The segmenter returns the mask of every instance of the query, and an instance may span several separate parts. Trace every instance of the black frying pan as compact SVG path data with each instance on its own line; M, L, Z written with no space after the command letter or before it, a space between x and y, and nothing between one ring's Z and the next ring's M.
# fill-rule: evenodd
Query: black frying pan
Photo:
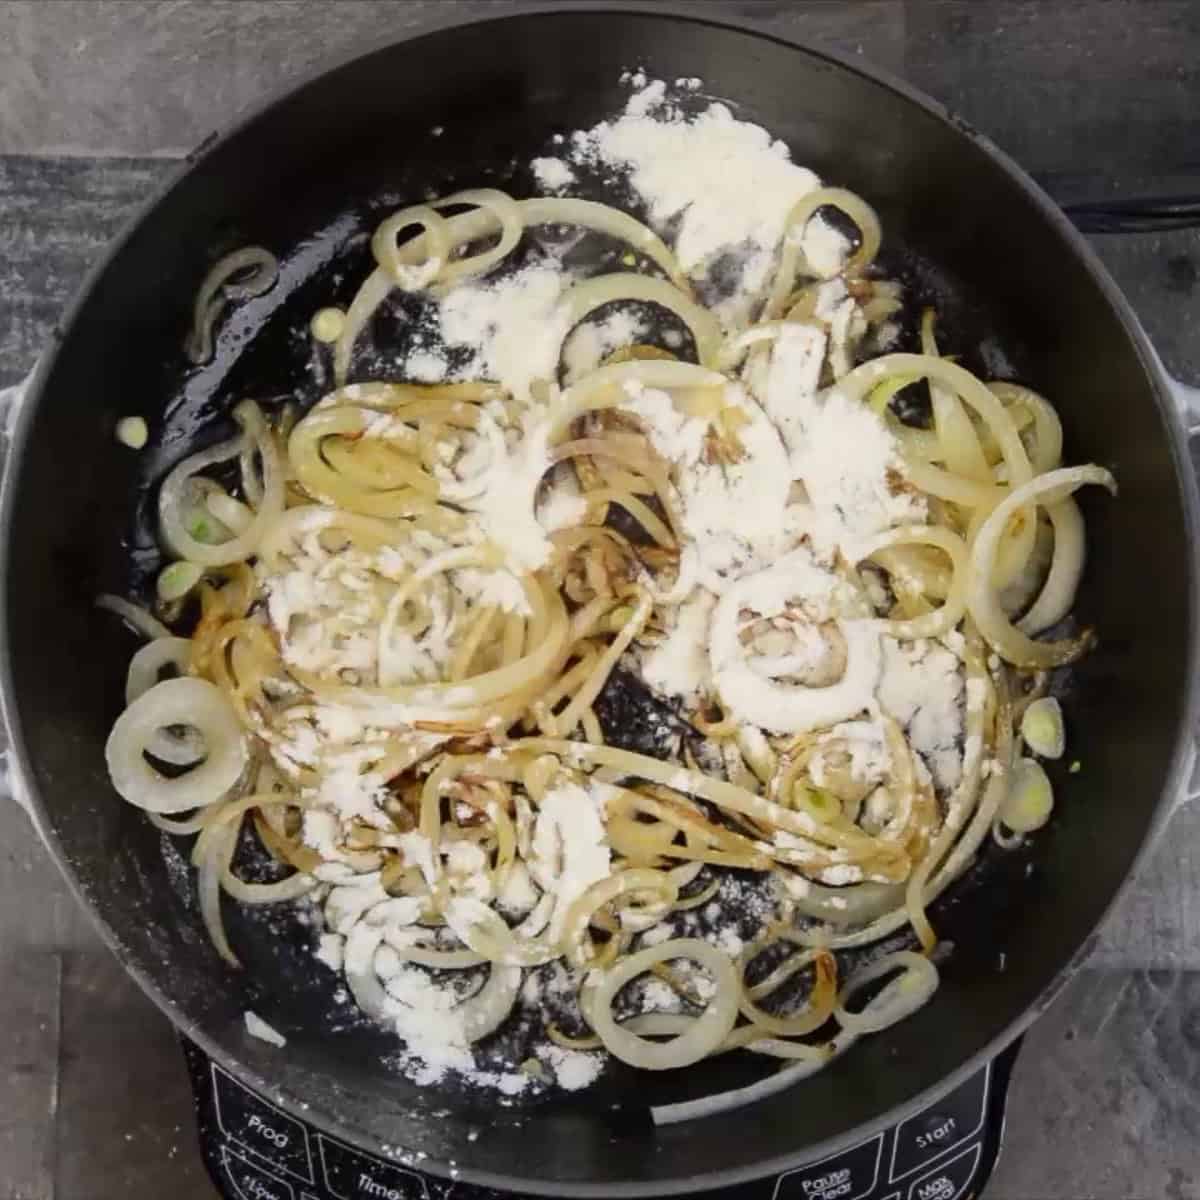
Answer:
M1193 707L1196 589L1189 572L1196 499L1163 376L1133 315L1079 237L1033 183L983 139L904 86L836 57L729 27L664 14L570 10L452 28L375 51L300 86L201 151L96 269L41 365L19 424L4 516L3 693L17 758L47 843L117 954L169 1017L232 1073L312 1123L370 1151L400 1147L422 1154L422 1169L528 1193L633 1195L695 1190L777 1172L859 1140L961 1081L1034 1019L1080 959L1154 827L1161 799L1176 788ZM984 861L933 913L940 934L956 943L934 1003L785 1094L720 1118L655 1130L644 1123L647 1102L705 1095L755 1078L764 1065L732 1056L662 1077L615 1072L596 1092L527 1110L499 1110L490 1098L414 1088L381 1065L388 1038L345 1019L331 1029L332 1004L289 909L247 915L228 904L233 940L250 969L238 975L222 967L201 929L187 879L168 868L158 834L110 790L101 747L119 708L131 641L91 604L96 592L128 588L130 555L145 570L155 554L145 531L146 486L198 440L222 437L234 398L306 390L306 351L287 335L322 304L348 298L367 253L346 243L401 199L486 181L528 192L524 165L557 132L591 124L620 106L619 71L639 64L657 77L702 76L706 88L789 142L795 159L867 197L881 212L892 268L944 312L947 345L982 370L1002 347L1012 371L1055 399L1066 429L1066 459L1110 465L1122 486L1119 503L1083 496L1093 554L1077 611L1101 632L1100 648L1078 668L1067 708L1080 774L1056 776L1057 816L1023 857ZM196 286L217 254L248 242L269 246L286 262L281 285L234 315L212 366L189 372L179 350ZM155 449L135 457L113 444L115 420L132 413L149 419ZM246 1038L241 1017L250 1005L290 1036L284 1053Z

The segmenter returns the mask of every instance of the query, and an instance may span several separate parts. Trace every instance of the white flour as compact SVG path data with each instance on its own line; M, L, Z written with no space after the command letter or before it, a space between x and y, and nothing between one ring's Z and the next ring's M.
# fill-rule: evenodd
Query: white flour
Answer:
M530 266L494 283L473 283L453 288L438 310L442 337L452 347L467 347L475 353L470 365L458 374L495 380L520 400L529 400L531 383L555 377L560 348L568 331L567 319L558 302L568 281L558 263L551 260Z
M567 164L558 159L550 157L544 157L533 159L531 166L538 184L543 191L549 193L565 192L575 180L575 174Z
M620 117L572 135L566 156L567 162L628 170L631 186L647 207L650 223L661 232L678 223L674 247L684 271L702 276L719 256L734 249L740 253L740 293L757 295L768 282L768 271L791 209L802 196L820 185L816 174L791 162L787 146L757 125L735 119L728 107L717 102L691 118L668 100L663 81L651 81L634 92Z
M882 707L907 730L912 745L923 757L938 787L946 791L957 783L962 768L958 746L962 733L963 681L959 660L952 652L932 642L918 642L907 648L891 638L883 638L884 668L877 695Z

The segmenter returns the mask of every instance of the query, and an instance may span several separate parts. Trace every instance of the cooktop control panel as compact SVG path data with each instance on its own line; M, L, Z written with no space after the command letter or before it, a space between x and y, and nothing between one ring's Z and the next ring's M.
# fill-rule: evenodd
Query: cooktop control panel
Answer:
M194 1089L203 1157L219 1193L228 1200L450 1200L485 1200L513 1195L421 1174L386 1158L366 1154L296 1119L245 1086L188 1042L184 1046ZM701 1195L729 1200L971 1200L981 1192L998 1155L1003 1131L1005 1093L1017 1047L1013 1046L933 1106L859 1145L769 1179Z

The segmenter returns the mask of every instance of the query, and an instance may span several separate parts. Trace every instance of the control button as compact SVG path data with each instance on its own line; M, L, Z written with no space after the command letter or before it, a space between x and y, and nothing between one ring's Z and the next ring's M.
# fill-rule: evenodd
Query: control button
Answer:
M222 1132L240 1146L263 1158L280 1171L310 1184L316 1183L305 1126L250 1091L216 1065L212 1064L213 1092L218 1124Z
M980 1158L982 1147L981 1143L976 1143L914 1181L909 1190L909 1200L956 1200L964 1194L973 1181Z
M372 1158L321 1134L317 1134L326 1185L338 1200L428 1200L428 1191L424 1180L420 1175L379 1159Z
M230 1195L240 1200L294 1200L295 1194L291 1184L270 1174L228 1149L223 1149L222 1154L222 1163L232 1189Z
M972 1136L981 1128L984 1118L990 1082L991 1064L985 1069L961 1085L931 1108L901 1123L897 1128L893 1147L890 1179L895 1182L906 1177Z
M878 1176L882 1150L883 1134L874 1139L842 1153L781 1175L777 1181L773 1200L859 1200L874 1189Z

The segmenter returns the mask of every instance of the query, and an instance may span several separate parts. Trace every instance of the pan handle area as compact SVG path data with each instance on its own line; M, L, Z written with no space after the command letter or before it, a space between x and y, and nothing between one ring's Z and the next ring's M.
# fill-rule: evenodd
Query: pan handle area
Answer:
M8 465L16 421L23 407L37 367L37 363L18 384L0 390L0 428L3 432L3 442L0 446L0 494L6 502L10 476ZM0 805L9 797L26 812L36 827L36 823L29 790L21 776L19 764L10 747L9 723L0 697Z
M1190 441L1200 435L1200 388L1185 383L1169 374L1164 368L1164 374L1168 382L1180 416L1183 421L1185 430Z

